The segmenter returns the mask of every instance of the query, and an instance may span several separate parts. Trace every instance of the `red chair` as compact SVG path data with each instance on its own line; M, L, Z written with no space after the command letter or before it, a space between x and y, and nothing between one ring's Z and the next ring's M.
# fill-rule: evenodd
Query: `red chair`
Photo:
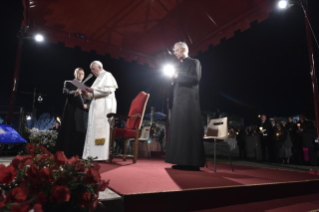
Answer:
M111 136L110 149L109 162L112 163L113 155L113 149L115 138L124 138L126 139L124 144L125 150L125 152L123 156L123 160L126 160L126 152L127 140L130 139L135 138L135 145L134 152L133 163L136 163L137 159L138 151L138 147L139 137L141 126L145 111L148 100L150 95L144 92L140 92L135 98L132 102L128 116L124 116L117 114L111 113L106 116L109 118L113 117L113 119L123 120L127 120L127 122L125 128L120 128L116 129L115 126L115 121L113 121L113 123L111 127Z

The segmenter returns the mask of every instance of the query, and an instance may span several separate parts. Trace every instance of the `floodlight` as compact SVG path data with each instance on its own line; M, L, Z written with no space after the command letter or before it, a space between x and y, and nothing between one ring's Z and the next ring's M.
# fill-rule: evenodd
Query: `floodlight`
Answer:
M38 34L35 36L35 40L38 42L42 42L44 39L44 37L42 35Z
M281 9L285 9L287 7L288 3L288 1L286 0L281 0L280 2L279 0L278 7Z
M170 77L172 77L175 73L175 69L173 65L168 65L164 66L163 70L165 74L166 75Z

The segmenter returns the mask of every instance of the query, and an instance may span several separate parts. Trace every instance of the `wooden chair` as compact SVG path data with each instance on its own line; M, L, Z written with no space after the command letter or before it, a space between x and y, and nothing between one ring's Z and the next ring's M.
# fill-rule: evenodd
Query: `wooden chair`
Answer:
M203 139L207 142L214 141L214 172L216 172L216 143L225 141L228 137L227 117L223 118L215 119L212 119L210 122L207 128L207 132ZM230 146L225 142L227 146L229 157L229 159L232 171L234 171L230 155ZM206 166L207 168L207 164L206 162Z
M125 152L123 156L123 160L126 160L126 144L128 140L134 138L135 140L135 145L133 157L133 163L136 163L138 154L138 146L140 130L145 111L148 100L150 95L144 92L140 92L135 98L132 102L131 105L128 116L125 116L117 114L111 113L106 116L109 118L113 118L114 121L115 119L122 120L126 120L127 122L125 128L121 128L115 129L115 120L111 125L110 147L109 162L112 163L113 157L113 150L114 142L115 138L126 138L125 145Z

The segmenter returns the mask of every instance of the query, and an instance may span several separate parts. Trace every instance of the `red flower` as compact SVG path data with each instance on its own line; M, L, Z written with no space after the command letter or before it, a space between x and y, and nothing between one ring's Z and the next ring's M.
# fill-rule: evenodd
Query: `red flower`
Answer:
M34 154L35 150L35 146L31 144L27 144L26 146L28 154Z
M15 157L21 161L24 161L28 159L31 159L35 156L33 155L28 155L24 156L18 155Z
M11 212L27 212L31 209L30 208L29 204L12 204L11 208L10 209Z
M38 158L38 162L39 161L45 160L52 157L52 155L48 154L44 154L42 155Z
M91 211L95 211L100 200L99 198L98 200L98 195L97 195L92 198L93 200L91 203L90 207Z
M40 182L38 182L37 183L39 175L39 170L38 170L36 165L34 164L32 165L28 168L26 172L27 176L27 178L31 181L36 184Z
M82 164L78 164L80 165L76 166L76 171L79 172L84 172L85 170L85 166Z
M11 165L16 168L18 168L19 163L20 165L21 160L17 158L14 158L11 163L10 165Z
M0 167L0 184L7 184L7 185L11 184L17 175L17 173L15 169L12 165L9 165L7 168L5 165L1 164Z
M42 205L43 204L47 202L46 194L45 194L41 192L40 194L39 192L36 198L35 203L38 204L38 203Z
M70 192L69 188L62 186L54 186L51 190L51 194L50 201L53 203L60 203L69 201L70 197Z
M64 152L60 151L58 151L54 156L55 161L57 165L64 165L66 163L67 159L65 155L64 156Z
M65 186L67 184L68 180L66 177L62 176L61 176L54 182L54 186Z
M108 181L100 180L97 186L94 191L97 195L99 193L97 192L103 191L107 188L109 184L109 179Z
M45 154L49 154L49 151L42 145L41 144L39 148L40 152L40 153Z
M87 192L83 192L78 195L78 201L77 201L79 206L83 207L83 208L88 206L90 205L92 196L90 192L86 191Z
M81 160L79 160L79 156L73 156L73 157L67 160L67 164L72 164L77 163Z
M18 155L17 154L16 159L19 159L20 161L20 163L18 165L18 169L22 169L25 165L30 165L34 163L33 160L34 157L36 157L36 155L32 155L22 156Z
M98 162L93 162L92 166L99 171L100 170L100 166Z
M40 170L39 176L40 180L43 184L47 184L52 182L54 178L53 177L52 170L49 168L44 168Z
M97 170L93 168L88 168L86 172L86 176L85 174L84 179L85 183L91 184L95 184L99 182L101 178L98 170Z
M42 207L43 206L39 204L35 204L33 208L31 208L35 211L33 212L43 212Z
M33 163L34 165L34 163L33 159L28 159L24 162L24 166L29 165L31 166Z
M27 190L20 187L16 187L12 189L8 194L5 201L7 203L9 202L13 203L15 202L19 203L23 203L26 199L28 195L28 191Z

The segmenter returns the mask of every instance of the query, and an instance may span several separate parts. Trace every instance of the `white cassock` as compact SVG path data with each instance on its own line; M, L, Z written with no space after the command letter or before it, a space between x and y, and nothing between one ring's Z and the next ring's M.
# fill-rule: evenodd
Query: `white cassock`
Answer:
M107 116L108 113L116 113L117 104L115 96L115 91L118 87L117 83L115 79L112 74L104 70L102 70L100 74L96 79L91 88L93 88L93 94L89 93L89 94L86 98L92 100L90 105L89 114L88 125L85 143L82 158L86 159L90 156L94 158L97 157L95 160L107 160L109 157L110 126Z

